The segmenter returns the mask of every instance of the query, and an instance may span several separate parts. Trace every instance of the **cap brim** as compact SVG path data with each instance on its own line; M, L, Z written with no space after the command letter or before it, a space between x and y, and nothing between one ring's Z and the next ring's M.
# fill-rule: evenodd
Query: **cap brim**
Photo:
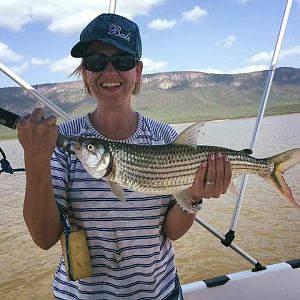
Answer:
M101 38L89 41L82 41L77 43L71 50L71 56L78 58L83 57L90 44L96 41L100 41L104 43L112 45L123 51L124 51L130 54L134 54L137 55L137 53L130 48L125 45L121 45L116 41L112 39L107 38L99 39Z

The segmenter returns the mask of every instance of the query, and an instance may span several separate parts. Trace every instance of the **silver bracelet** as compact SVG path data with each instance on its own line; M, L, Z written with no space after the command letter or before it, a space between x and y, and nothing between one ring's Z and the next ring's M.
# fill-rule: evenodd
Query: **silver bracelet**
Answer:
M202 210L203 204L203 200L202 198L197 202L192 201L192 209L194 212L198 212L201 208Z

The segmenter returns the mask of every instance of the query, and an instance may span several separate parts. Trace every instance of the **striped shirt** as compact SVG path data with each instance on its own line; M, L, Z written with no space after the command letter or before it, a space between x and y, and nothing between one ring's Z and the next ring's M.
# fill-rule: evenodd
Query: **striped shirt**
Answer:
M56 200L58 204L68 209L70 225L78 229L84 229L87 237L93 272L91 277L74 281L68 281L63 258L62 256L54 277L54 296L59 299L164 299L173 291L176 271L174 253L171 242L162 231L162 225L169 207L174 204L174 199L169 195L149 195L135 192L125 189L126 202L119 201L104 180L94 178L89 175L75 155L69 154L56 148L51 161L53 187ZM138 128L134 134L123 142L138 144L157 144L170 143L176 136L175 130L169 126L140 115L138 115ZM60 125L60 132L67 136L78 135L84 133L90 134L95 137L105 138L93 127L88 116L85 116Z

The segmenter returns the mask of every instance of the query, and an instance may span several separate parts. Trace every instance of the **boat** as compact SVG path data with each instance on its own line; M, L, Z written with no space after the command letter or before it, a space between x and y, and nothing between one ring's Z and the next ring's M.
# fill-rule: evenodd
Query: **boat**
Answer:
M208 300L289 300L300 300L300 259L296 259L290 261L269 265L265 267L265 269L257 271L249 270L211 278L183 285L182 288L185 300L199 300L203 299Z

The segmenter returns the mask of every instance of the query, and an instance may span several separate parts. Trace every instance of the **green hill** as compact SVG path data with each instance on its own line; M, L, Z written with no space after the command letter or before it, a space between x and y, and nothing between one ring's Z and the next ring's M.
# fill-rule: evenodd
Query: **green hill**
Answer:
M173 72L144 75L141 94L134 99L134 107L141 113L161 121L172 123L191 122L193 121L256 116L262 97L267 75L267 71L239 74L210 74L199 72L187 72ZM266 115L282 114L300 112L300 69L294 68L278 68L275 73L266 111ZM93 110L95 106L94 100L86 96L81 80L72 82L36 85L37 91L49 99L72 116L78 116ZM21 88L17 87L0 88L0 107L7 109L19 114L32 111L33 108L37 106L37 102ZM12 137L12 131L1 126L0 138L7 138ZM46 109L47 113L53 113Z

